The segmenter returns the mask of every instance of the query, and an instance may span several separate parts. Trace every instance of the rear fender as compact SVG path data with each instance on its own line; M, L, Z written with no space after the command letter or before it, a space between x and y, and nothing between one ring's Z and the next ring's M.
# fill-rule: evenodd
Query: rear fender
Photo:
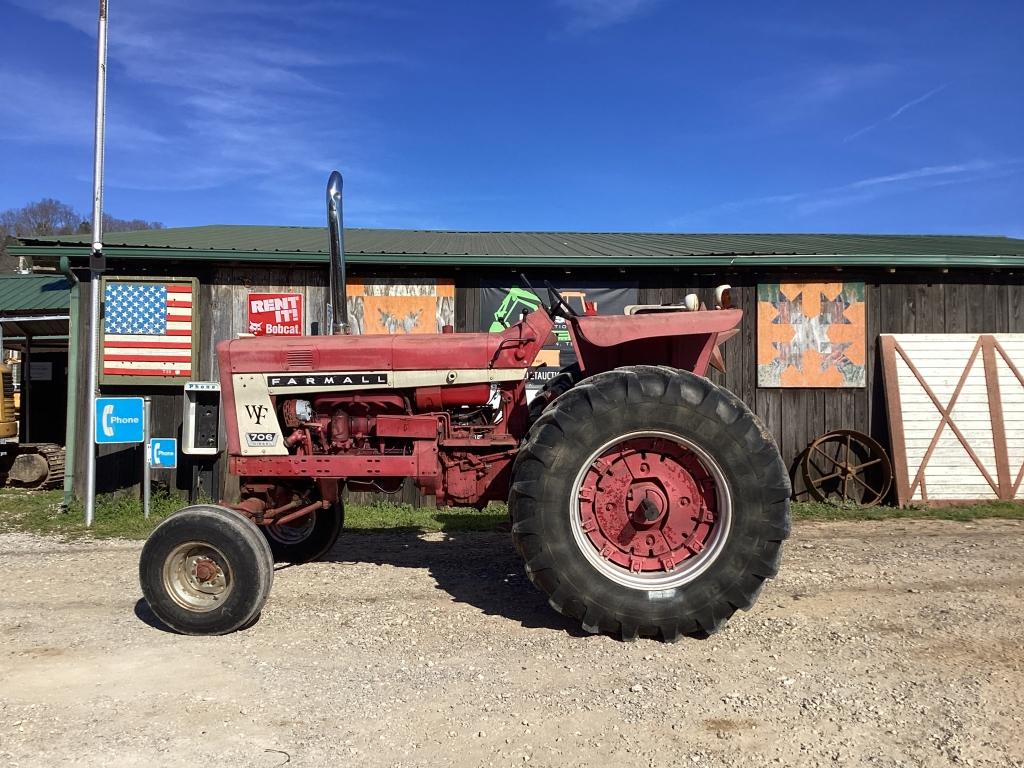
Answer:
M624 316L582 316L571 319L569 326L580 367L584 375L589 376L622 366L645 364L664 365L691 371L699 375L705 374L719 334L736 327L742 319L742 310L724 309L692 312L665 312Z

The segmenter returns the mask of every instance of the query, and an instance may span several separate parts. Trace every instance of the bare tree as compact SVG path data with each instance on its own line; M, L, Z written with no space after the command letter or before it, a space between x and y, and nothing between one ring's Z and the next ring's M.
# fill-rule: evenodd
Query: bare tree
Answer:
M20 208L0 212L0 271L11 271L18 268L16 261L8 255L5 243L14 239L34 236L45 237L73 234L89 234L91 227L90 222L69 205L51 198L45 198ZM120 219L104 214L104 232L119 232L163 228L163 223L138 219Z
M103 228L104 232L120 232L144 230L159 229L163 229L163 224L156 221L148 221L140 219L121 219L105 214L103 220Z
M47 236L77 233L83 221L83 217L74 210L71 206L51 198L45 198L37 202L31 203L19 209L10 209L0 213L0 227L7 236L24 237L32 235Z

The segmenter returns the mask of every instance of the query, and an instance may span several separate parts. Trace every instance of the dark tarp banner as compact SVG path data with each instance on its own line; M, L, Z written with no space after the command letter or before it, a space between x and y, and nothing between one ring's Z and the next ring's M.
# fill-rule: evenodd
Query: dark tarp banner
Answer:
M482 280L480 290L480 330L498 332L519 321L524 311L542 311L537 296L513 277L509 281ZM577 313L584 314L584 301L594 305L599 315L622 315L626 306L638 303L638 284L627 282L574 281L569 278L550 281ZM576 358L565 322L559 319L555 326L556 344L546 346L537 359L529 375L529 387L538 388L548 379L556 375L559 369L575 362ZM532 282L545 301L549 303L543 279Z

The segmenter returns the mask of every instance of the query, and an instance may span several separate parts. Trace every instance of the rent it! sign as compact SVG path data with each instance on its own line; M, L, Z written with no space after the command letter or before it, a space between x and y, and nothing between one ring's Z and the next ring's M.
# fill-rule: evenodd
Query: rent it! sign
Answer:
M303 335L303 324L302 295L297 293L249 293L248 298L248 332L257 336Z

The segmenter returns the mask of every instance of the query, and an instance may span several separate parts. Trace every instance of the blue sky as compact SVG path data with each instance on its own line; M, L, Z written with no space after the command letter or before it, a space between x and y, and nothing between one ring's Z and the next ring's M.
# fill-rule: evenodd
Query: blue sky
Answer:
M649 0L534 0L526 2L401 2L354 0L111 0L106 209L116 217L158 219L171 226L223 223L322 224L323 188L330 168L345 172L347 225L415 228L640 231L988 233L1024 237L1024 2L680 2ZM91 0L0 0L0 210L50 195L89 210L96 3Z

